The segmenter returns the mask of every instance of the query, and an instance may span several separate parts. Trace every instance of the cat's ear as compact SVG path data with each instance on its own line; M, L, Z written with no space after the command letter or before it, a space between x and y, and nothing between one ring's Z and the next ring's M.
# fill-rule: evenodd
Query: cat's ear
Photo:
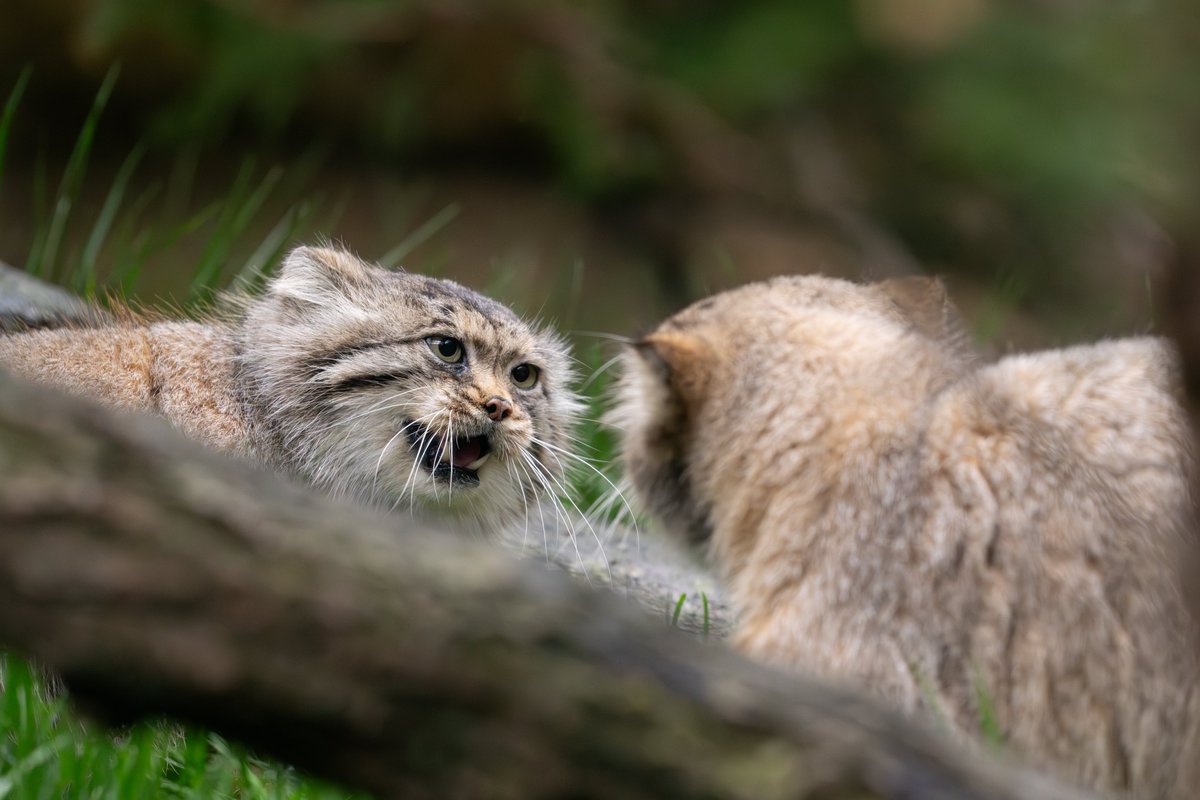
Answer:
M302 246L292 250L285 258L278 274L270 284L268 290L271 294L320 306L334 299L345 297L352 288L367 283L369 267L351 253L331 248Z
M633 345L641 360L664 385L686 401L699 402L708 386L708 381L713 369L713 354L709 345L704 339L693 335L676 331L656 331Z
M950 299L944 283L940 278L923 276L912 276L886 280L875 284L875 288L882 293L915 329L929 338L958 346L965 340L965 329L957 310Z

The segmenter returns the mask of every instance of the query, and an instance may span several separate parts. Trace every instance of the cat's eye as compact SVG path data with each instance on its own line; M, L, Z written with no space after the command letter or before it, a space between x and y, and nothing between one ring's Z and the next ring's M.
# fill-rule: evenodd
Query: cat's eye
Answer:
M529 389L534 387L538 381L539 373L538 368L530 364L523 363L517 365L512 369L510 374L517 387L524 389Z
M464 359L465 353L462 343L458 340L450 337L438 336L428 336L426 341L432 352L440 359L448 363L454 364L461 363Z

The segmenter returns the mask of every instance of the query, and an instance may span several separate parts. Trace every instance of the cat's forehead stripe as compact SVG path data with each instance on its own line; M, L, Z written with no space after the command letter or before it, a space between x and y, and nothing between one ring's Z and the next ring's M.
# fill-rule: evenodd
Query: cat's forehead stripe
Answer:
M486 338L478 338L472 337L470 343L475 353L476 360L502 368L519 361L531 358L533 355L531 346L512 346L506 342L497 341L494 337ZM503 331L511 335L512 332Z
M518 318L507 307L468 288L451 281L420 276L411 276L417 283L416 291L422 297L436 304L443 312L452 313L465 310L477 312L486 319L499 319L511 322L519 322Z

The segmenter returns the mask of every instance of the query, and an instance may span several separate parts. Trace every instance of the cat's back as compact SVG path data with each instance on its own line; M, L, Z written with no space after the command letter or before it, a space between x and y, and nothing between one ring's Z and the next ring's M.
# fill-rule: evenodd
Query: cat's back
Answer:
M148 328L136 325L114 325L94 328L73 328L47 329L0 336L0 365L22 377L90 397L118 408L148 409L152 401L151 371L153 356Z
M88 397L114 407L161 413L185 433L218 449L244 451L248 446L248 433L232 384L232 347L228 336L218 324L185 321L144 324L131 321L94 327L68 327L0 336L0 366L22 377Z
M1070 504L1075 523L1089 516L1131 523L1160 520L1163 514L1184 508L1190 461L1188 424L1178 397L1179 378L1175 353L1167 342L1147 336L1008 357L981 369L948 397L943 413L934 419L932 440L948 448L946 455L981 465L997 490L1059 506ZM1074 523L1067 527L1085 536L1086 531Z
M1152 338L1136 338L1001 359L948 390L935 411L928 433L926 467L928 565L932 574L951 576L932 591L931 603L961 608L972 623L946 638L971 657L1014 744L1053 763L1074 763L1077 778L1095 786L1135 786L1157 796L1181 797L1177 784L1196 745L1194 697L1198 674L1177 575L1188 537L1190 455L1186 420L1177 398L1178 377L1170 345Z
M234 347L228 331L219 324L182 321L158 323L151 327L152 359L151 377L155 387L154 403L156 409L170 419L186 434L221 450L243 453L249 452L252 446L248 423L234 379Z

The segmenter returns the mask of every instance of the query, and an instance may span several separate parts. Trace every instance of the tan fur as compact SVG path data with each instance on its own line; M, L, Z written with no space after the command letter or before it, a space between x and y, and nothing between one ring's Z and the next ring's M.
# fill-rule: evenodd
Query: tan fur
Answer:
M44 330L16 336L0 337L0 364L24 376L97 399L117 407L157 412L173 420L184 433L226 451L245 452L249 446L248 429L227 387L232 383L229 345L218 329L191 321L140 326L129 325L109 328Z
M0 337L0 364L16 373L121 407L160 413L185 433L220 449L251 456L308 479L331 492L390 507L401 504L447 510L490 531L526 510L562 472L577 409L567 348L558 337L519 320L508 308L452 282L379 269L337 249L301 248L293 252L261 296L232 298L233 308L227 317L200 322L141 322L130 314L106 327L43 331ZM452 469L453 443L485 438L491 451L478 469ZM427 339L438 334L462 341L466 358L460 365L439 361ZM516 386L511 371L517 364L533 364L541 370L535 386ZM493 421L483 406L493 397L511 404L511 414Z
M623 430L624 463L642 501L675 533L705 544L727 582L740 616L734 644L757 658L869 688L904 711L923 709L965 736L980 738L990 712L1011 750L1093 788L1130 790L1144 799L1196 797L1198 673L1175 573L1186 535L1189 432L1175 396L1174 354L1158 339L1131 339L1005 359L988 366L973 362L938 283L860 285L817 277L797 277L752 285L705 300L666 321L628 354L614 421Z

